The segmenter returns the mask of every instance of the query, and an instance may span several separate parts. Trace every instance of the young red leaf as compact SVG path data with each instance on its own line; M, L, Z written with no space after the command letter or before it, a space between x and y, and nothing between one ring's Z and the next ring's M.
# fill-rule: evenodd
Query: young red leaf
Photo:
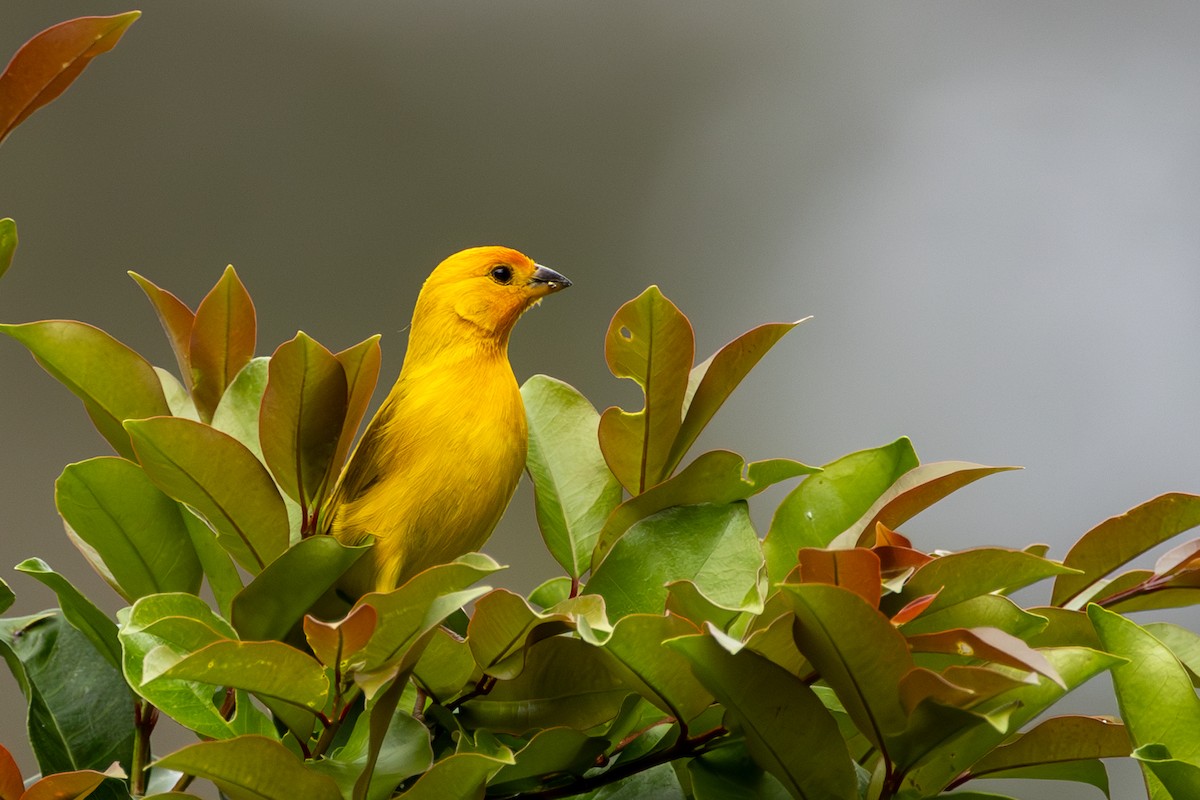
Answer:
M683 406L694 355L694 336L690 321L654 285L637 298L626 303L614 315L606 335L605 354L610 369L616 377L634 380L642 389L645 397L645 407L639 412L627 412L615 407L607 409L601 416L599 435L602 450L611 470L631 494L637 495L669 476L671 448L682 423Z
M304 616L303 627L306 639L313 652L321 662L327 666L343 664L365 646L374 632L377 624L378 615L374 606L360 605L355 608L341 620L334 622L323 622L311 616Z
M1044 655L1030 647L1021 640L996 628L979 627L970 629L954 629L925 634L915 634L907 636L910 647L915 652L943 653L984 660L1042 674L1065 688L1062 679Z
M9 751L0 744L0 800L19 800L24 791L23 781L19 767Z
M1120 515L1104 521L1085 534L1070 550L1063 562L1066 566L1080 570L1081 574L1062 575L1056 579L1051 598L1052 605L1062 606L1078 600L1098 581L1144 552L1181 533L1200 524L1200 494L1168 493L1152 499Z
M799 553L799 578L801 583L820 583L840 586L857 594L873 607L878 608L881 595L880 558L869 549L860 548L838 551L833 551L815 548L802 548Z
M90 796L106 778L127 778L119 763L115 763L103 772L92 770L79 770L52 774L38 780L20 796L21 800L77 800Z
M899 611L892 615L891 620L893 625L898 626L903 625L919 616L936 600L938 594L934 593L916 598L908 603Z
M254 355L256 336L256 318L253 301L230 265L217 283L197 308L189 348L193 397L203 420L209 421L225 389Z
M79 75L93 58L113 48L126 30L140 15L139 10L106 17L84 17L63 22L39 33L21 47L0 76L0 141L36 110L58 97Z
M356 432L364 416L376 385L381 366L380 335L375 335L352 347L337 353L336 357L344 371L348 388L347 408L344 421L331 466L332 474L336 475L341 469L347 457Z
M888 546L912 549L912 542L908 538L889 528L881 522L877 522L875 529L875 540L874 547Z
M179 367L182 379L187 387L191 389L190 345L195 316L194 312L174 294L159 287L149 280L131 270L129 274L143 290L154 307L160 322L170 342Z

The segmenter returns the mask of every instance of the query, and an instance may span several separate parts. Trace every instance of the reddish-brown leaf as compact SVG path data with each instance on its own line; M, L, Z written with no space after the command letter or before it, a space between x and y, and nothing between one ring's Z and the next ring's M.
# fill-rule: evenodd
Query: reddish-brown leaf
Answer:
M256 318L253 301L230 265L217 283L200 304L196 312L189 349L193 392L193 398L204 421L209 421L222 395L237 374L253 358L256 339Z
M172 346L180 371L182 379L190 391L192 378L190 363L190 345L195 317L194 312L174 294L159 287L151 281L132 271L128 273L143 290L154 307L160 322Z
M23 780L19 768L11 754L6 748L0 745L0 800L19 800L24 791Z
M113 16L101 17L83 17L62 22L37 34L19 49L0 76L0 141L36 110L58 97L79 75L93 58L113 48L126 30L141 15L137 10Z
M889 578L894 577L910 569L918 569L933 560L933 556L911 548L884 545L875 547L873 551L880 560L882 575Z
M364 647L375 630L378 616L376 609L368 604L355 607L344 619L334 622L323 622L311 616L305 616L303 624L305 636L316 657L327 666L334 666L344 662Z
M1065 687L1061 677L1046 657L1018 638L996 628L980 627L968 629L961 628L924 634L915 634L907 637L909 645L913 652L943 653L984 660L1038 673Z
M881 522L877 522L875 528L875 540L874 547L882 547L887 546L912 549L913 546L911 541L899 533L889 528Z
M908 603L891 617L892 624L898 626L902 625L919 616L937 599L937 593L919 597Z
M802 548L799 552L799 577L801 583L821 583L840 586L853 592L863 598L874 608L878 608L881 594L880 560L872 550L861 548L837 551L814 548Z

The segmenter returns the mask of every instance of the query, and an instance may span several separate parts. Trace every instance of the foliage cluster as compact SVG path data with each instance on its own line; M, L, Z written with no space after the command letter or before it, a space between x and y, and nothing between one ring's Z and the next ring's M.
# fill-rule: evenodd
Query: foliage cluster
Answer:
M128 605L112 619L41 559L16 567L54 590L60 607L0 623L0 650L28 700L27 732L43 776L26 789L10 756L0 749L0 799L185 797L195 778L213 781L229 798L671 798L1000 798L960 787L982 777L1068 780L1109 792L1103 758L1135 758L1155 799L1200 797L1200 636L1178 625L1133 623L1123 613L1194 604L1200 597L1200 539L1169 549L1151 569L1123 569L1138 557L1200 524L1200 495L1166 494L1094 527L1058 562L1041 546L925 553L897 528L954 491L1004 468L958 462L920 463L908 439L847 455L819 468L786 459L750 462L724 449L686 458L701 431L764 354L799 323L755 327L696 365L692 324L655 286L617 310L604 343L609 368L642 387L643 409L597 411L576 389L540 375L523 385L530 429L529 466L542 538L563 571L526 596L478 585L501 567L480 553L429 569L394 591L369 594L332 619L310 611L362 551L311 532L311 521L345 459L379 374L377 338L335 354L302 333L257 358L254 304L230 268L195 309L138 275L178 358L178 377L82 321L51 320L0 326L77 397L114 453L67 466L56 484L55 500L71 541ZM1106 671L1112 675L1122 718L1045 715L1066 693ZM760 540L748 513L748 500L771 485L798 478ZM153 753L152 733L161 714L196 732L198 741L172 753ZM1050 580L1049 602L1025 608L1011 593ZM0 225L0 273L12 261L16 226ZM12 605L13 593L0 582L0 612Z

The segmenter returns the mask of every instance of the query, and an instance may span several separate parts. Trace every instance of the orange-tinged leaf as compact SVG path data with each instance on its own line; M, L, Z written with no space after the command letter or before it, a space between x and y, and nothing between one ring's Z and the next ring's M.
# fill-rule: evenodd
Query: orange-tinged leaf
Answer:
M886 577L894 577L910 569L918 569L933 560L934 557L914 549L896 546L877 546L872 550L880 560L882 575Z
M1051 601L1053 605L1073 607L1095 583L1141 554L1176 535L1200 524L1200 495L1181 493L1168 493L1152 499L1118 516L1107 519L1088 532L1071 548L1063 562L1067 566L1080 570L1081 574L1061 575L1055 581Z
M152 304L163 328L170 342L185 385L190 389L192 378L190 364L190 345L195 316L194 312L174 294L159 287L149 280L131 270L129 274L143 290Z
M985 476L1019 468L1015 467L995 467L956 461L945 461L917 466L897 479L862 516L858 521L834 540L830 547L845 549L869 543L876 534L877 522L894 529L955 491Z
M1041 674L1066 688L1061 677L1045 656L1016 637L995 628L981 627L968 629L955 629L923 634L913 634L906 637L913 652L943 653L984 660Z
M39 780L20 796L21 800L81 800L92 794L106 778L126 778L125 772L115 763L105 771L83 770L53 774Z
M667 459L664 471L669 475L679 463L707 424L749 372L780 339L804 320L794 322L765 324L754 328L725 345L705 361L691 369L689 377L689 393L684 402L684 417Z
M902 625L916 618L930 606L937 599L937 594L935 593L916 598L908 603L891 617L892 624L898 626Z
M877 522L875 529L875 538L874 547L888 546L912 549L912 543L908 538L889 528L881 522Z
M335 354L343 368L348 386L348 397L346 414L331 467L334 475L339 472L347 457L356 432L365 414L378 379L381 365L380 335L375 335L354 346Z
M203 420L209 421L223 393L239 372L253 358L256 339L256 317L253 302L233 268L228 266L220 279L197 308L189 348L193 397Z
M23 781L19 767L9 751L0 744L0 800L19 800L24 791Z
M0 330L25 345L43 368L81 399L98 430L120 455L133 459L133 451L127 434L122 427L123 420L171 414L160 381L152 366L141 356L100 329L77 321L47 320L18 325L0 325Z
M599 435L602 450L611 470L631 494L638 494L669 476L671 450L682 422L683 408L694 352L694 336L690 322L655 286L651 286L637 298L626 303L614 315L606 335L605 354L610 369L616 377L634 380L642 388L645 398L644 408L637 412L627 412L615 407L607 409L601 416Z
M360 605L355 608L341 620L336 622L323 622L311 616L305 616L303 626L306 638L314 653L321 662L327 666L343 664L366 645L374 631L377 623L378 615L374 606Z
M346 415L348 392L345 371L336 357L321 345L302 332L293 339L279 346L270 359L268 383L262 399L259 421L259 433L264 459L282 490L299 503L304 510L313 509L329 479L332 461Z
M881 595L880 559L870 549L856 548L850 550L834 551L815 548L802 548L799 553L799 578L801 583L821 583L840 586L857 594L874 607L878 608Z
M31 114L57 97L75 80L93 58L113 48L126 30L140 15L139 10L106 17L84 17L60 23L37 34L19 49L0 76L0 141Z

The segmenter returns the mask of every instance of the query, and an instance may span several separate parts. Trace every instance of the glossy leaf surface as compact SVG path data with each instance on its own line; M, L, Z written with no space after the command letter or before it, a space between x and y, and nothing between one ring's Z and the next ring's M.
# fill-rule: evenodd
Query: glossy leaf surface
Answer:
M251 298L231 265L197 307L189 347L192 393L203 421L210 420L225 390L254 355L256 339L256 316Z
M242 736L228 741L210 741L189 745L155 762L158 767L177 770L212 781L232 800L343 800L337 784L330 778L307 769L299 759L278 742L263 736Z

